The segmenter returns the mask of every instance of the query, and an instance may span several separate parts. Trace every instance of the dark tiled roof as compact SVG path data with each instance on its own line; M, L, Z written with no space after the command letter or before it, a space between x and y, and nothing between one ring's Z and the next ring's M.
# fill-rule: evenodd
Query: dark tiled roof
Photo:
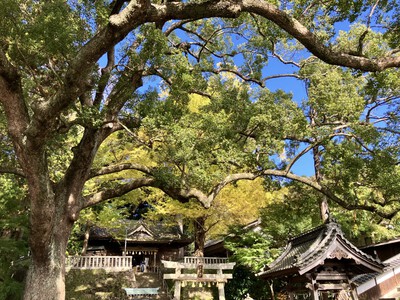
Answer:
M376 273L372 273L370 274L363 274L355 276L352 280L357 286L360 286L372 280L374 284L376 284L376 280L374 279L380 276L385 276L385 274ZM384 273L390 272L393 275L392 270L400 266L400 254L398 254L383 262L385 264Z
M219 252L223 252L226 253L226 250L224 246L224 242L227 237L232 237L235 235L233 234L228 234L222 238L209 240L205 242L205 252L209 251L211 249L215 248L219 250ZM260 228L261 223L261 219L257 219L243 226L244 231L245 230L251 230L255 232L257 232Z
M127 235L127 241L159 241L157 242L173 240L189 240L189 238L180 231L179 226L167 226L161 223L153 223L142 220L124 220L118 227L112 228L91 227L90 238L92 240L107 240L111 239L120 240L124 240Z
M266 278L271 278L289 275L302 275L316 267L323 264L327 258L335 258L340 259L345 258L349 258L355 261L360 267L358 272L366 273L373 272L379 272L383 269L383 264L361 251L346 239L342 231L337 223L331 221L322 225L300 235L290 240L284 251L279 258L272 263L264 272L259 273L259 276Z
M396 239L387 240L389 241L382 242L375 244L370 245L362 247L361 248L361 249L370 248L375 248L388 245L392 244L396 244L400 243L400 238L394 238Z
M352 277L352 282L353 282L358 286L367 282L376 277L380 273L371 273L369 274L362 274L358 275L353 278Z
M385 269L390 269L395 268L399 266L400 266L400 254L398 254L390 258L383 262L387 265Z

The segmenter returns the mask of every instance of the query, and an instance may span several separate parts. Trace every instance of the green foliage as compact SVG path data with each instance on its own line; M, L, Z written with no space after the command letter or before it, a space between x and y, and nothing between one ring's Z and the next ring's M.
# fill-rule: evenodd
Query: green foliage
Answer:
M285 246L288 239L297 235L307 230L320 224L319 205L319 195L312 191L296 184L294 184L272 193L273 200L261 211L261 222L264 234L270 237L271 244L270 247L273 252L274 256L280 251L281 247Z
M231 168L228 163L228 159L232 159L235 154L238 159L237 146L230 139L228 126L230 116L224 111L198 114L189 112L179 118L179 115L175 114L171 119L167 119L169 115L174 112L169 109L169 103L165 101L165 105L161 103L153 117L148 116L144 121L145 131L145 135L156 134L152 139L157 137L162 143L157 143L150 154L161 167L156 174L161 183L165 185L166 179L171 186L178 186L182 183L181 176L185 176L185 181L188 186L195 186L200 189L206 191L214 184L225 176L227 168ZM160 115L164 116L166 123L160 124ZM212 162L217 160L219 168ZM176 170L176 172L171 172L171 170ZM205 107L200 109L204 111Z
M273 193L274 201L263 209L261 213L261 217L263 232L270 237L271 244L269 249L271 249L275 255L280 252L281 247L285 246L289 239L321 224L319 208L319 203L321 200L321 195L313 190L304 187L298 184L292 184L279 191ZM371 212L359 210L353 211L348 211L330 200L329 207L331 217L335 219L342 228L347 238L357 245L362 246L366 244L377 243L392 239L399 235L399 217L397 216L390 220L385 220Z
M28 256L28 213L25 201L25 192L22 181L12 176L0 175L0 186L2 187L0 191L0 300L14 299L18 299L22 298L23 284L29 261Z
M259 271L265 265L269 264L274 258L273 254L269 251L271 244L271 237L266 235L261 232L251 230L253 229L243 230L241 227L231 228L230 233L224 241L225 246L232 254L232 259L244 266L255 272Z
M13 238L0 237L0 300L22 299L22 295L25 277L29 264L29 258L27 257L28 251L27 240L16 240Z
M327 65L314 63L306 65L301 71L302 76L306 77L309 82L307 102L303 104L312 108L317 116L316 122L321 123L344 121L349 122L358 120L364 109L364 100L362 96L359 92L365 82L364 77L354 77L350 71L337 68L333 68Z
M242 265L236 265L233 272L233 279L228 281L225 288L226 295L226 299L231 300L240 300L244 299L248 295L254 299L260 300L264 300L271 299L271 291L269 286L265 282L255 275L254 271Z
M19 1L2 1L2 14L1 23L2 38L3 42L7 42L10 47L10 57L28 61L33 65L45 63L49 57L56 58L60 58L60 55L70 55L72 50L77 42L83 42L88 37L85 32L85 22L66 2L57 0L52 0L45 3L28 0L23 0Z

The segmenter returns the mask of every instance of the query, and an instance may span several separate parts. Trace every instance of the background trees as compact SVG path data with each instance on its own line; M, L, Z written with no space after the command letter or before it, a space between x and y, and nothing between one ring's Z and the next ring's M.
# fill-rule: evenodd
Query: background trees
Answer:
M25 194L23 182L19 182L18 177L11 175L5 175L0 178L0 184L1 188L0 193L0 299L15 299L21 298L22 294L24 278L29 264L28 253L28 245L27 241L28 233L28 219L27 215L28 207L28 202L25 198Z
M1 156L1 174L10 173L22 177L29 198L31 266L27 279L25 299L64 299L64 259L69 235L81 210L146 186L157 187L173 198L186 202L194 198L208 208L224 186L240 179L252 179L262 176L278 176L305 183L348 209L366 209L383 218L392 218L397 210L397 181L387 182L398 175L397 151L398 73L393 67L399 67L397 1L378 1L375 6L364 0L349 4L331 1L319 6L312 2L269 3L262 1L153 2L149 1L53 1L10 0L1 2L0 92L1 112L1 143L8 149ZM148 161L142 161L129 153L121 159L96 159L101 144L120 130L119 142L154 156ZM268 81L281 76L301 79L307 83L310 101L303 106L288 93L266 89ZM295 175L292 167L299 157L312 150L317 171L315 180ZM197 114L187 108L192 94L202 95L210 100ZM282 72L268 73L273 62L294 66ZM343 34L338 34L338 26L358 23ZM319 60L342 68L326 68ZM351 98L351 106L345 108L346 98ZM111 181L100 179L115 173ZM350 79L358 88L346 84ZM351 165L355 172L346 172ZM323 81L327 74L331 80Z

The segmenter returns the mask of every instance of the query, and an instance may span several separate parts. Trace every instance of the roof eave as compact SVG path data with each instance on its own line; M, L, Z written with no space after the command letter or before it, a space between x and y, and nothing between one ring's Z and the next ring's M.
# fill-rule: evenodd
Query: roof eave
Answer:
M299 275L299 268L297 267L291 267L293 268L288 268L283 270L279 270L273 271L272 269L256 274L256 276L261 277L259 278L267 280L270 279L281 278L286 276L295 275Z

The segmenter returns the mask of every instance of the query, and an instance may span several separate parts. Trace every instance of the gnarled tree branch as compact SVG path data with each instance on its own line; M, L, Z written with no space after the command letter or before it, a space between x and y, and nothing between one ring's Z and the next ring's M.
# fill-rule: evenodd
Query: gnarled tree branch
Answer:
M142 177L144 178L132 179L127 184L121 184L120 186L109 189L90 195L83 197L83 207L81 208L86 208L100 203L110 199L122 196L136 189L143 187L150 186L154 185L156 180L154 178Z
M0 167L0 174L11 174L16 175L20 177L25 177L25 175L22 169L13 167L1 166Z
M152 175L152 170L149 168L145 166L139 164L131 163L123 163L125 164L121 164L109 166L97 169L92 169L89 174L88 179L90 179L96 177L115 173L120 172L126 170L135 170L140 171L148 175Z

